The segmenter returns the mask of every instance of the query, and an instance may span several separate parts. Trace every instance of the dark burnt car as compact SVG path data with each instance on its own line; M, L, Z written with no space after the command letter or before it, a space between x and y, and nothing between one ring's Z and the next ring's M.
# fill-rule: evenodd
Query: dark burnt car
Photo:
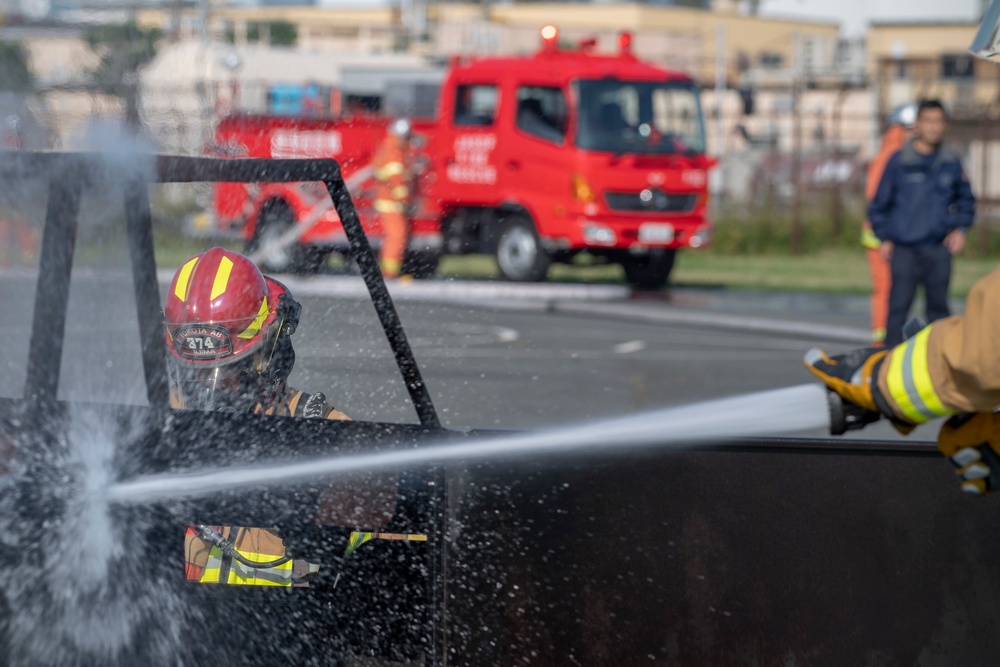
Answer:
M390 471L398 480L395 510L385 532L428 536L426 542L381 541L344 556L353 526L318 526L313 518L327 479L311 477L280 485L250 485L147 503L108 503L103 495L110 483L174 472L209 487L239 467L369 452L413 451L497 434L443 429L335 162L150 158L146 170L129 161L98 155L0 153L0 190L35 193L45 209L39 271L8 271L0 281L7 397L0 400L0 438L9 474L1 490L4 662L14 664L336 664L513 665L990 664L999 652L1000 582L995 504L959 494L947 466L931 444L775 438L629 453L610 447L581 461L542 456L519 460L409 464ZM151 183L270 181L323 181L351 239L351 246L420 423L342 422L169 410L149 196ZM191 585L183 579L183 529L189 524L277 526L297 554L328 566L314 586L302 589ZM73 269L81 209L115 200L123 213L128 271L124 276ZM67 392L62 379L80 362L76 336L89 337L107 358L142 370L132 374L145 399L140 406L101 391L100 377L83 372L85 392ZM124 300L136 306L134 325L117 324L103 304ZM71 451L77 436L103 446L106 460L96 463ZM67 334L67 319L86 316L95 323ZM128 300L109 281L130 291Z

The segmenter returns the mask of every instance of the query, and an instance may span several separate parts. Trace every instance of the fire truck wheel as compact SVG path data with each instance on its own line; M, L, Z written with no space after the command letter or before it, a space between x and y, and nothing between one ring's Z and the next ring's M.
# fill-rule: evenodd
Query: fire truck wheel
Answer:
M674 263L676 255L676 249L660 249L650 251L647 255L639 256L629 256L622 258L621 262L625 272L627 281L635 288L644 290L657 289L665 286L668 282Z
M279 273L302 272L307 263L304 251L297 239L282 242L282 238L294 225L294 214L287 204L281 201L273 201L264 206L252 237L247 245L248 254L252 254L261 249L265 250L259 262L262 270Z
M414 279L421 280L432 277L435 273L441 258L440 252L435 250L424 250L420 251L407 251L404 258L402 273L412 276Z
M502 276L507 280L519 282L536 282L545 280L551 259L541 243L533 224L527 218L520 215L513 215L505 218L497 239L496 252L496 262Z

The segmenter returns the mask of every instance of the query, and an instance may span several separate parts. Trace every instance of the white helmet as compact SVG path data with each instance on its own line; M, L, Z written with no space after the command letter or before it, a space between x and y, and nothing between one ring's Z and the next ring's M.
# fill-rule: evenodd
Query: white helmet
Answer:
M406 118L397 118L390 124L389 129L390 134L398 137L405 138L409 136L411 132L411 122Z
M890 113L887 119L888 126L899 124L907 128L913 128L915 122L917 117L917 104L913 103L896 106Z

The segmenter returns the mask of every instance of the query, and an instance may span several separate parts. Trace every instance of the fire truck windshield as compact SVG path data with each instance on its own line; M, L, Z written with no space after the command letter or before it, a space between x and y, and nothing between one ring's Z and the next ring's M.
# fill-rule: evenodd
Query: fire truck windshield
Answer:
M579 148L600 151L612 151L618 154L631 153L658 154L685 153L704 153L705 143L702 116L697 88L689 83L675 82L629 81L611 78L590 80L580 80L575 83L579 105L576 144Z

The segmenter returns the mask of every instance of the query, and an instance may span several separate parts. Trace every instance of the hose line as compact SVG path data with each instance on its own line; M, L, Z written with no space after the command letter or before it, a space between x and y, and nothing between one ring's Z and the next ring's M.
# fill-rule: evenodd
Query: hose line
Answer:
M262 562L250 560L238 552L233 543L226 539L219 533L207 525L200 524L195 526L201 537L220 549L224 554L233 558L248 567L259 569L264 569L279 566L288 562L293 559L286 556L270 561Z

